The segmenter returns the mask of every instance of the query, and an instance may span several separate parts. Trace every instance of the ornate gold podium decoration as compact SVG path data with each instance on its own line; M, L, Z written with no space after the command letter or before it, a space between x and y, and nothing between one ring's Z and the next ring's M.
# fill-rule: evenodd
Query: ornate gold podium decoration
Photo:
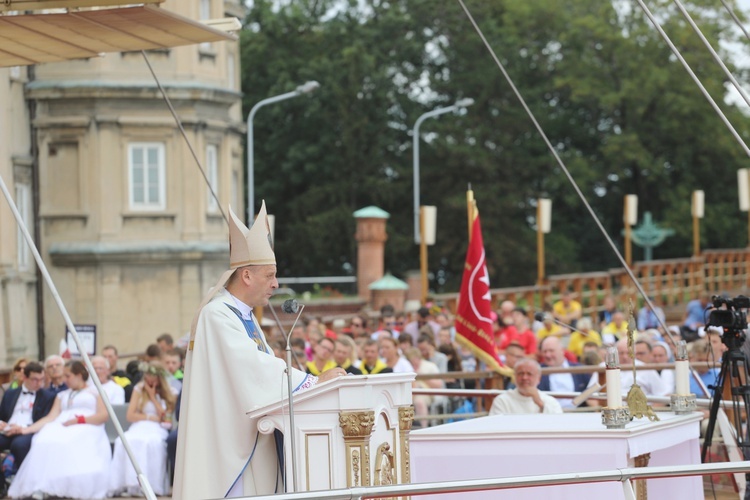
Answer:
M398 407L399 423L399 432L401 456L400 457L400 464L401 472L400 479L402 484L406 484L410 483L410 452L409 435L414 418L414 405Z
M339 422L343 432L346 449L346 458L348 462L347 473L347 482L350 487L371 486L369 443L375 420L374 410L364 411L345 411L339 412Z
M374 485L387 485L396 484L395 479L395 463L393 451L390 451L390 444L384 441L378 448L375 460L375 472Z

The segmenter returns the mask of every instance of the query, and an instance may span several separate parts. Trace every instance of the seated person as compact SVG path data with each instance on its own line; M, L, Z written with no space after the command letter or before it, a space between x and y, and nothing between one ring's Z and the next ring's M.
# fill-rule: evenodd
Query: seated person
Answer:
M55 392L56 394L69 388L64 381L64 361L62 357L58 355L50 355L45 360L44 364L46 379L46 388Z
M116 347L112 345L107 345L102 349L101 354L103 356L107 359L110 367L112 380L123 388L125 392L125 402L129 402L132 393L133 385L131 380L128 376L125 371L118 368L118 352Z
M96 391L87 387L88 372L82 362L75 360L64 365L63 378L67 388L57 394L49 414L32 425L21 430L22 434L38 433L33 440L33 445L11 485L8 493L11 498L42 498L46 495L65 498L106 498L111 454L110 444L104 426L108 416L104 403Z
M55 398L55 393L44 389L44 370L41 364L36 362L27 362L24 367L20 386L8 389L3 396L0 406L0 449L9 449L14 458L13 468L8 472L14 476L23 462L31 447L33 433L21 433L22 429L27 428L48 414L52 408Z
M579 393L585 390L590 378L589 373L554 373L541 377L540 390L545 391L558 392ZM565 355L565 352L559 338L553 337L547 337L540 344L540 349L545 367L558 368L566 368L579 365L577 363L568 361ZM571 408L574 407L572 399L561 399L557 402L563 407Z
M664 342L656 342L652 348L652 362L656 364L660 364L673 362L673 359L670 359L671 351L669 345ZM659 369L661 370L656 370L660 377L667 393L671 394L675 392L675 375L673 369Z
M710 368L706 366L696 366L693 367L703 383L709 391L710 396L706 395L698 383L692 375L689 377L690 383L690 392L696 395L697 398L708 398L713 396L714 390L710 387L716 384L718 376L720 372L720 368ZM711 347L707 339L703 338L688 344L688 353L690 362L708 362L711 351Z
M556 319L565 325L569 325L574 328L577 327L577 322L582 316L582 307L579 301L574 300L571 291L564 291L561 296L560 300L555 302L553 305L553 314Z
M612 316L612 321L603 328L601 332L602 340L604 344L609 345L615 344L619 340L627 337L628 322L626 321L625 314L621 311L615 311Z
M588 317L582 317L577 324L577 331L572 331L567 349L575 355L580 360L583 355L583 348L584 344L591 342L598 346L602 345L602 340L600 335L593 327L592 320Z
M423 358L422 354L418 348L409 348L405 353L406 358L418 375L434 375L440 373L439 368L433 363ZM429 414L429 409L432 403L436 401L436 398L445 398L441 396L421 395L413 395L413 402L415 409L415 423L422 427L427 427L428 423L426 419L420 418ZM411 385L416 388L424 388L441 389L445 387L443 380L431 378L432 379L415 380Z
M356 346L354 340L350 337L343 335L338 338L335 342L335 348L333 354L333 359L339 367L343 368L349 374L360 375L363 373L354 364L353 356Z
M111 379L111 373L108 360L102 356L92 356L91 361L97 377L109 400L111 405L118 405L125 404L125 392L124 388ZM93 388L93 378L89 378L88 385Z
M393 373L393 369L388 366L384 361L379 358L379 347L377 341L370 339L365 342L363 349L363 354L361 363L359 367L363 375L374 374Z
M169 479L167 475L167 453L166 440L173 421L173 413L175 409L176 393L167 380L167 372L159 361L151 361L143 368L143 379L135 386L126 417L131 424L125 435L128 442L144 474L156 494L161 496L169 494ZM109 488L111 495L139 495L141 491L136 473L126 453L120 437L115 442L113 459L111 463Z
M564 337L570 334L570 332L567 328L563 328L554 323L554 316L550 313L544 313L542 320L542 327L536 332L536 336L540 343L546 338L552 336L560 338Z
M394 373L406 373L415 372L412 366L399 352L397 340L390 337L386 337L379 342L380 348L380 354L386 365L392 369Z
M313 349L313 360L306 362L306 372L316 376L321 374L322 372L336 367L336 362L332 358L335 347L334 341L328 337L321 337Z
M180 382L184 379L184 374L181 368L183 363L183 353L177 349L172 349L163 353L163 363L165 368L172 377Z
M537 389L541 379L541 368L538 362L529 358L522 358L516 362L514 370L516 382L516 387L496 397L492 404L489 415L508 414L536 414L540 413L557 414L562 413L562 408L555 398Z
M627 339L621 339L616 344L621 370L621 391L624 399L626 397L633 383L633 372L629 365L635 364L637 366L645 364L637 359L633 360L630 356L627 343ZM646 396L669 396L669 389L665 385L660 376L655 370L637 370L636 381ZM599 373L594 373L591 377L588 387L591 387L599 381ZM596 405L596 402L589 400L589 405ZM600 383L603 383L604 375L602 374ZM604 366L603 362L598 366Z
M11 375L11 379L9 382L3 383L0 387L2 394L9 389L15 389L19 387L22 383L24 379L24 368L29 362L28 358L22 357L14 362Z

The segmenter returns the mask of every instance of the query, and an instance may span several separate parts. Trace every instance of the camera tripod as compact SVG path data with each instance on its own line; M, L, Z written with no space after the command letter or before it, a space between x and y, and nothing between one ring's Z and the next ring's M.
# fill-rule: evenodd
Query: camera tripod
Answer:
M728 382L732 401L733 424L736 431L737 444L744 458L750 455L750 443L748 439L750 435L750 419L745 418L745 422L743 426L743 410L750 409L750 391L748 365L748 360L741 348L745 340L744 332L731 331L727 330L722 337L722 342L727 346L727 350L722 357L720 372L715 385L709 386L714 392L711 400L708 427L705 434L701 457L702 462L706 462L707 452L711 445L719 408L725 388ZM744 408L739 404L744 402Z

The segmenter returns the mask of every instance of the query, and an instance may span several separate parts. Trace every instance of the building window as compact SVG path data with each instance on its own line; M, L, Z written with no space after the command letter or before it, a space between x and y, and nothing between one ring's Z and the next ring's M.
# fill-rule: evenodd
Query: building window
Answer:
M128 151L130 206L130 210L164 210L166 206L165 177L165 147L163 143L131 143Z
M211 19L211 0L200 0L199 13L199 18L201 21ZM212 42L204 42L200 44L200 50L203 52L210 52L212 48Z
M15 186L16 204L22 220L28 231L33 237L33 226L31 196L31 190L29 184L17 183ZM17 247L18 267L19 271L27 271L31 269L31 251L20 227L18 227L17 234Z
M207 188L207 194L208 198L207 207L208 212L213 213L219 212L218 211L219 206L211 191L212 190L219 197L219 192L218 153L218 149L216 145L208 145L206 148L206 162L205 166L206 170L206 175L209 182L210 188Z

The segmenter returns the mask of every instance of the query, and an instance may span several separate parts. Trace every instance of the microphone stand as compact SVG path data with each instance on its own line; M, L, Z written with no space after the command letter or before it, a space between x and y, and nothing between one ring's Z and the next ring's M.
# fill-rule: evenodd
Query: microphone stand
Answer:
M292 327L286 336L286 367L288 386L288 400L290 427L290 433L292 473L292 492L297 492L296 450L296 440L294 420L292 385L291 371L292 369L292 353L290 343L291 334L295 327L300 317L305 306L302 303L299 310ZM269 302L269 308L272 313L277 324L281 332L284 331L280 321L271 303Z

